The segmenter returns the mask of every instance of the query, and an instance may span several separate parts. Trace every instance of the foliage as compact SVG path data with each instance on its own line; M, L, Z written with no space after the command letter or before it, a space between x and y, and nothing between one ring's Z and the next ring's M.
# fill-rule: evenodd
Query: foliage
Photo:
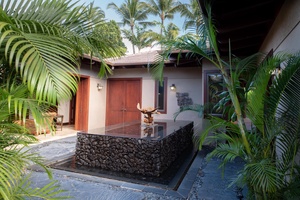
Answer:
M108 54L112 56L118 56L119 52L113 49L104 42L96 38L91 41L89 35L93 30L95 26L103 23L102 13L97 8L80 6L76 7L68 1L59 0L53 1L48 0L42 1L35 0L33 1L6 1L2 0L0 4L2 6L0 18L0 29L1 35L0 42L2 55L1 60L7 64L6 67L14 66L17 74L21 75L23 83L27 84L30 92L35 94L38 99L50 101L54 103L58 100L63 99L70 98L76 90L78 80L76 76L71 76L68 74L77 74L77 70L74 66L78 67L79 63L78 56L93 52L94 55L102 59L102 57L99 52L99 46L103 50L109 50ZM103 62L103 76L109 69L107 65ZM64 84L60 84L61 80L70 88L66 90ZM34 78L39 76L39 79Z
M126 50L126 47L122 40L121 33L120 29L116 22L112 20L113 21L105 22L101 23L101 24L96 26L90 36L93 39L103 41L103 42L98 44L99 53L101 54L103 58L110 58L113 53L114 49L118 49L118 52L120 56L125 54ZM109 47L110 48L105 48L105 47Z
M36 123L44 124L44 118L43 113L51 106L50 103L38 101L32 98L25 84L18 85L13 83L8 87L0 87L0 137L0 170L1 174L0 179L0 198L9 200L14 199L25 199L29 197L38 197L44 199L63 199L68 198L60 195L64 191L60 189L57 181L53 180L48 184L39 188L31 188L30 175L25 169L32 164L36 164L44 168L48 174L50 179L52 179L51 171L45 166L43 164L43 158L29 151L29 149L24 149L27 145L35 142L38 140L32 135L28 134L25 128L13 122L17 120L25 121L25 119L28 114L28 110L30 110L30 114L36 118Z
M139 26L135 26L136 31L136 35L133 35L131 31L125 29L121 31L129 41L137 47L139 51L143 48L148 47L150 47L152 44L153 40L152 38L148 36L148 33L152 31L146 31L145 28L146 28L145 26L141 27Z
M190 0L190 3L188 4L184 4L184 5L181 10L181 16L183 16L186 18L184 24L184 28L185 30L189 30L193 32L195 31L195 34L203 32L202 29L205 28L202 16L201 7L200 9L199 2L196 0Z
M224 127L227 127L227 135L221 134L216 132L216 135L208 138L222 142L226 140L226 144L221 144L214 150L210 156L217 156L223 158L225 163L237 157L243 158L246 163L236 182L241 185L246 184L249 189L251 198L260 199L285 199L284 192L299 190L299 185L292 189L291 187L299 178L299 173L295 171L299 166L295 163L296 154L299 150L300 134L299 120L300 114L299 109L300 105L299 84L295 82L299 78L300 72L299 64L300 56L295 56L284 58L280 58L275 56L262 63L251 81L252 87L249 91L247 96L246 115L251 121L255 128L248 133L246 135L251 147L251 154L246 153L238 127L230 122L222 121ZM269 78L272 76L272 71L281 60L288 63L280 76L273 81L272 85L268 87ZM201 136L200 142L202 143L207 136L206 133ZM214 118L212 121L215 125L221 123Z
M122 18L123 25L129 25L132 37L136 37L134 31L134 29L136 22L142 21L147 19L147 15L148 13L144 6L143 5L139 0L124 0L126 1L120 5L122 6L118 7L115 3L112 2L108 4L107 8L109 8L115 10L118 15ZM133 52L134 54L135 52L134 44L132 42ZM143 24L150 24L152 23L143 22Z
M96 28L104 24L104 12L91 4L87 6L78 6L70 1L60 0L39 0L25 1L13 0L9 1L1 0L0 5L0 108L0 189L1 199L26 199L31 198L56 199L63 199L58 184L52 180L48 185L38 188L31 188L30 174L26 174L26 168L34 163L43 167L52 179L51 172L42 164L43 159L37 155L29 152L23 147L37 141L34 137L28 134L25 128L15 123L16 119L25 122L28 115L32 116L38 126L49 122L44 115L50 106L55 105L62 100L70 99L77 89L78 78L77 74L80 58L84 54L94 55L103 60L102 55L112 58L123 54L102 37L95 37ZM108 66L102 61L101 77L110 72Z
M174 40L178 37L179 33L179 29L180 30L175 24L171 23L169 23L167 27L164 31L164 36L166 40Z
M243 59L232 59L231 55L227 58L221 58L218 49L215 31L211 16L211 7L208 5L207 9L208 17L205 22L212 51L205 46L203 40L198 41L194 38L190 36L185 36L172 43L168 43L169 47L161 59L162 62L173 49L190 50L188 56L200 56L206 59L212 63L219 69L223 76L227 90L227 100L219 104L230 102L234 110L234 117L230 118L235 121L230 121L215 117L211 117L211 126L206 129L200 136L198 142L200 149L205 140L207 142L218 141L218 145L209 155L210 158L215 156L223 159L222 166L238 157L242 158L245 163L243 170L239 171L237 179L232 183L236 183L240 186L246 185L249 190L249 199L287 199L296 198L299 190L299 166L296 162L296 156L299 151L300 133L300 84L299 80L300 76L300 58L299 54L292 55L284 54L280 54L265 58L262 54L256 54ZM163 71L163 65L161 61L152 70L154 76L160 78ZM284 66L281 74L277 78L272 78L272 74L278 66ZM244 121L245 116L249 118L254 127L251 131L247 130ZM199 113L204 107L194 107ZM251 76L244 75L251 71ZM244 85L239 82L244 79ZM214 133L212 136L208 133Z
M164 23L166 19L172 19L174 18L174 14L181 11L183 6L179 1L173 0L148 0L148 1L143 3L143 6L147 9L147 13L157 16L160 18L161 29L160 34L161 36L163 33Z
M146 38L147 40L147 41L151 42L152 45L161 45L162 48L164 48L164 46L163 44L167 41L175 41L179 34L179 29L175 24L171 23L170 22L167 26L167 28L163 27L162 26L163 33L161 34L159 34L153 31L147 31L143 33L143 38Z
M233 72L235 72L230 75L235 79L234 83L237 97L239 99L242 111L242 116L245 116L246 107L247 99L247 95L251 95L249 91L252 89L251 81L257 69L257 61L264 55L260 53L257 53L242 59L235 57L232 61L232 66L234 66ZM229 93L227 90L217 94L220 101L214 105L213 109L217 111L221 111L223 113L223 117L231 121L236 121L236 115L234 111L234 107L232 105Z

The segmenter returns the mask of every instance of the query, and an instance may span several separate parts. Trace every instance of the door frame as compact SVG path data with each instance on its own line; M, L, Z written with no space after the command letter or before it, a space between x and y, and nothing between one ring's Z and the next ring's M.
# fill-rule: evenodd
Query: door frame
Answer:
M75 130L89 131L88 130L88 124L89 108L90 88L90 77L88 76L81 75L80 78L80 80L78 84L78 89L76 95L76 100L75 119L75 124L74 126Z

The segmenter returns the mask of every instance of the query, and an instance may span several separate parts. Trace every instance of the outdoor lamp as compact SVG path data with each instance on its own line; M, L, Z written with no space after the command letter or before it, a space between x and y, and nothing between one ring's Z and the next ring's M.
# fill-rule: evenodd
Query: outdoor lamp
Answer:
M175 91L176 89L175 83L174 85L173 83L170 87L171 91Z
M98 83L97 86L98 91L102 90L103 88L103 86Z

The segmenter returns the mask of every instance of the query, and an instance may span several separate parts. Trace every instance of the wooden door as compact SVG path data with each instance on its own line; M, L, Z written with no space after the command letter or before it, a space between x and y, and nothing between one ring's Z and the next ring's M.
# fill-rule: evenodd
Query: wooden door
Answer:
M81 77L78 85L78 89L76 95L76 100L75 119L75 129L77 130L88 131L88 124L89 104L89 93L90 83L90 79L86 77Z
M141 103L141 79L108 79L107 103L106 112L106 125L110 125L122 123L129 122L141 119L141 115L140 111L136 107L138 103Z

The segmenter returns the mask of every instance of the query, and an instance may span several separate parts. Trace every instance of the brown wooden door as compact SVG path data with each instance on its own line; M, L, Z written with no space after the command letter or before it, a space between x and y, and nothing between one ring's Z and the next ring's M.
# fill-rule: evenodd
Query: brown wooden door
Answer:
M137 110L137 103L141 103L141 79L108 79L107 103L106 112L106 125L110 125L133 121L141 119L141 114L139 110Z
M76 100L75 119L75 129L77 130L88 131L88 124L89 104L89 93L90 83L90 79L85 77L81 77L78 85L78 89L76 95Z

